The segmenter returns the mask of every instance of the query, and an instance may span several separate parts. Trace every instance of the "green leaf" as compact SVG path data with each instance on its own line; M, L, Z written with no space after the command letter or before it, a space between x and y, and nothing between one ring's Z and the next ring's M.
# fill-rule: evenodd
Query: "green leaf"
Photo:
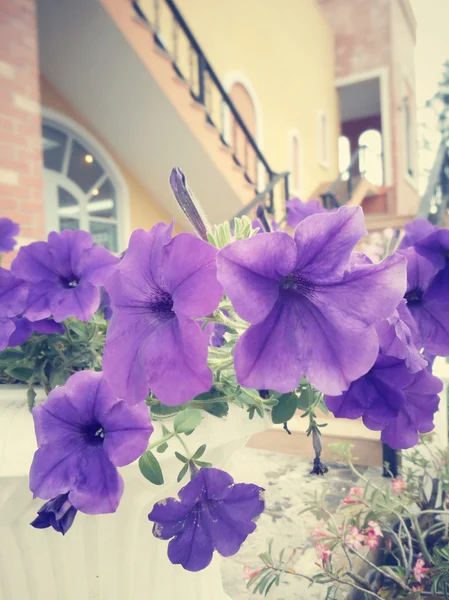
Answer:
M178 452L176 451L175 450L175 455L177 459L184 463L188 463L188 459L184 456Z
M22 367L9 367L5 369L5 373L16 379L20 381L26 382L32 377L34 372L32 368Z
M229 411L229 406L227 402L216 402L204 405L203 408L205 411L214 416L220 418L226 417Z
M281 424L290 420L294 415L296 411L297 407L297 397L295 393L290 393L281 395L278 400L278 404L273 407L272 412L272 420L274 424Z
M29 387L27 391L27 399L28 407L30 411L34 408L35 404L35 401L36 393L33 387Z
M0 353L0 362L4 363L13 362L20 360L24 357L24 351L20 348L7 348Z
M53 389L58 386L63 386L71 375L70 371L66 369L62 369L64 370L52 371L49 379L50 383L50 387Z
M201 411L197 409L189 409L181 412L176 415L174 421L174 429L176 433L182 433L191 432L200 424L201 420Z
M188 463L184 465L180 471L177 477L177 482L179 482L183 479L187 472L189 467Z
M212 463L208 462L206 462L195 460L195 464L201 467L208 468L210 468L212 465Z
M302 390L300 395L297 399L297 407L302 410L307 410L310 406L310 397L309 390L307 389L303 389L305 390Z
M158 453L162 453L166 451L168 447L168 444L166 443L162 443L164 444L160 444L156 449L156 450Z
M162 425L162 433L164 437L168 435L170 435L171 432L168 429L163 423Z
M173 406L165 405L159 402L155 403L150 406L151 415L156 417L165 418L171 417L184 410L184 405L177 405Z
M206 444L203 444L196 450L192 457L192 459L199 459L204 453L206 449Z
M156 485L162 485L164 482L164 480L161 468L157 459L152 452L148 450L140 457L139 462L139 468L144 477L152 483Z

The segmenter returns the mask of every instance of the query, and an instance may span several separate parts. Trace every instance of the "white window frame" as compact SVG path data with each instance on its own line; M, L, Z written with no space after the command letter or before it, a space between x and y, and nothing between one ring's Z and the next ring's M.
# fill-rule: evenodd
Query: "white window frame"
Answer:
M288 136L288 153L291 176L290 180L291 182L291 189L290 191L291 195L298 196L300 199L304 191L303 168L303 148L302 137L297 130L290 130ZM294 165L293 141L296 140L298 147L298 161L296 165ZM295 188L293 184L294 180L293 174L296 166L299 180L299 185Z
M320 165L324 168L328 169L330 166L330 141L329 120L327 114L324 110L318 110L318 160ZM323 122L324 124L324 131L323 128Z
M118 253L127 247L130 234L129 192L125 180L114 160L93 135L73 119L53 109L42 107L42 125L47 125L56 129L67 135L69 140L66 148L62 171L58 172L43 167L46 216L46 228L48 233L52 231L59 231L58 202L57 192L58 186L63 187L78 200L80 208L80 228L85 228L88 220L96 221L95 217L87 216L87 205L86 198L90 196L92 189L100 187L109 178L114 187L116 196L116 216ZM103 170L103 174L87 193L81 190L77 184L67 177L68 161L73 140L79 142L96 160ZM97 222L105 222L100 217Z

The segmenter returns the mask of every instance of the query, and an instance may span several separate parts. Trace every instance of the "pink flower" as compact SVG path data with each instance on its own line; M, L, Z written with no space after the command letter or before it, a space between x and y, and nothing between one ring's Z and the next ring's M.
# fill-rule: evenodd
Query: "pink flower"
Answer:
M371 550L373 550L377 547L379 546L379 537L376 535L371 531L366 536L364 541L366 546Z
M394 493L396 494L400 494L406 489L407 485L407 484L403 478L399 478L395 479L392 479L392 488Z
M365 540L365 536L361 533L357 527L353 526L348 528L349 533L346 537L345 540L348 546L352 547L356 550L360 550Z
M315 546L318 558L319 558L323 561L325 565L328 565L331 556L335 554L333 551L331 551L329 547L321 543L317 543Z
M424 586L420 585L418 586L412 586L411 589L413 592L421 591L424 591Z
M263 570L261 569L251 572L251 568L249 565L245 565L243 570L244 572L244 578L245 582L248 582Z
M368 535L373 534L373 535L383 537L383 534L381 529L378 523L372 520L371 519L368 523L368 527L367 529Z
M425 562L422 558L418 558L414 567L413 571L415 579L416 579L420 584L423 578L430 569L425 567Z
M360 502L360 499L363 498L364 490L364 489L359 487L359 488L353 487L355 488L350 488L349 492L345 498L344 497L343 503L348 504L356 503Z
M312 539L315 543L318 539L323 538L327 538L331 537L331 534L323 529L324 526L325 528L325 523L321 520L316 526L315 530L312 533Z
M392 546L392 539L390 538L388 538L386 542L387 549L390 550L391 550Z

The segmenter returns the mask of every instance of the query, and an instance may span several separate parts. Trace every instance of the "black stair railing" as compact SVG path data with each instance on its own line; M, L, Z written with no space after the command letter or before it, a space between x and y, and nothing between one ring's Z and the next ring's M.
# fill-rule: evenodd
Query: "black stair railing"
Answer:
M234 216L239 218L245 215L248 215L256 209L259 204L263 205L269 214L274 214L275 204L276 204L275 200L278 193L282 195L282 199L289 199L289 172L282 172L274 175L265 189L257 194L253 201L252 201Z
M367 146L361 145L353 152L348 166L340 173L338 178L333 182L327 191L321 194L323 201L323 206L328 209L337 208L350 200L354 191L361 179L367 175L368 171L367 165L370 156L379 163L379 167L383 170L381 162L382 156L375 153Z
M426 189L422 198L418 212L416 217L427 219L436 225L442 226L449 210L449 138L444 137L441 141L430 173Z
M173 0L153 0L146 2L145 11L137 0L132 0L132 5L139 20L149 27L159 48L170 58L175 73L188 84L193 99L202 106L205 112L206 122L216 129L222 142L230 151L237 166L241 168L246 181L253 186L256 191L269 185L276 175L269 165L240 114L219 79L192 32Z

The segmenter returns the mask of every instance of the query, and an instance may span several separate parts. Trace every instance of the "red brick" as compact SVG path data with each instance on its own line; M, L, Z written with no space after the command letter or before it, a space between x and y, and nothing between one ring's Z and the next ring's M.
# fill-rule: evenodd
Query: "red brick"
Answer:
M21 210L33 213L45 211L45 207L43 201L42 202L30 201L21 201L20 206Z
M1 211L2 215L6 210L13 211L18 210L19 207L19 203L18 199L12 198L6 198L2 193L0 189L1 201Z
M34 223L33 215L25 213L19 210L11 210L5 209L4 211L2 206L2 211L3 215L20 224L27 224L29 225Z

